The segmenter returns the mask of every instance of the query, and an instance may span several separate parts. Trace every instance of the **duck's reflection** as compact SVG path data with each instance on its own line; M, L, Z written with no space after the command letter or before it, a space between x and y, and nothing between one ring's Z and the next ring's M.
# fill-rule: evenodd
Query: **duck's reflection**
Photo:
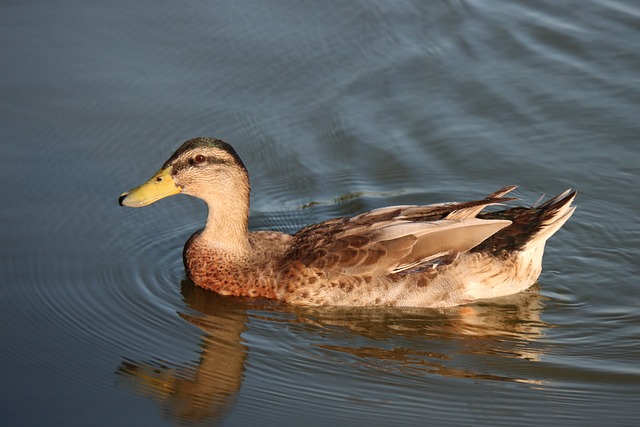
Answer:
M356 357L361 365L385 370L390 368L423 375L431 373L450 377L513 381L530 381L522 378L488 372L476 363L451 363L454 359L463 357L488 356L515 359L537 360L543 351L543 346L536 346L537 340L550 325L539 320L543 307L537 286L523 293L478 304L447 309L351 308L303 308L222 296L196 287L189 282L183 282L181 290L188 308L201 314L197 316L181 314L182 318L199 327L205 334L202 339L200 358L197 362L173 365L156 361L142 361L124 360L117 373L133 380L134 389L156 401L167 418L179 424L221 421L232 407L243 380L244 363L248 349L243 344L241 335L246 329L250 316L269 322L284 322L303 326L305 332L314 331L319 338L308 343L334 356L347 353ZM273 312L279 316L261 316L267 312ZM345 332L355 339L344 340Z
M204 315L198 317L180 313L182 318L202 329L205 333L202 340L199 361L174 366L160 361L142 361L124 360L118 370L119 374L135 380L134 388L140 393L152 398L160 407L165 417L178 422L195 422L199 420L222 420L233 405L236 394L241 385L247 348L242 345L241 335L248 320L247 309L251 306L241 299L224 297L194 286L191 282L183 281L180 287L185 301L190 308Z

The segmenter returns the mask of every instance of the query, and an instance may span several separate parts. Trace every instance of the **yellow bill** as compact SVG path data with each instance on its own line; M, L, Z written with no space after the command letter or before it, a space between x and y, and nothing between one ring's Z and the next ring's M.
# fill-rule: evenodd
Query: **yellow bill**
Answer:
M153 177L143 184L129 191L122 194L119 199L120 206L137 207L141 207L146 206L166 197L177 194L181 192L181 188L176 185L172 177L172 167L159 170Z

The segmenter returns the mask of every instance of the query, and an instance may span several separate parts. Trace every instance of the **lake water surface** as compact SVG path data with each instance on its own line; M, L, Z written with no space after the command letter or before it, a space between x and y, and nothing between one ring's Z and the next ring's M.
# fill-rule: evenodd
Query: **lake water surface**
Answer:
M2 206L0 213L0 424L10 426L147 426L151 425L298 426L539 425L632 426L640 419L640 190L640 5L630 0L570 1L285 1L194 2L29 0L0 4L0 167ZM117 206L117 196L151 176L183 141L196 136L216 136L233 144L249 169L253 183L251 228L292 232L307 224L392 204L419 204L476 199L505 185L520 184L517 195L527 204L570 187L578 189L577 212L548 243L540 283L520 295L445 310L297 308L274 302L221 297L187 283L180 253L187 238L205 223L206 209L200 201L179 195L138 211Z

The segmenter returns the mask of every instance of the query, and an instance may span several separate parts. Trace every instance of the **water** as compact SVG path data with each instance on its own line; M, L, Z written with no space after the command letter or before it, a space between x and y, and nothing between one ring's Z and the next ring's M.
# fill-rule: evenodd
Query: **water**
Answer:
M1 165L0 374L0 419L3 425L368 425L635 425L639 416L640 354L638 195L640 114L640 8L632 1L528 2L292 2L193 2L189 5L146 1L5 2L0 8L0 85ZM477 198L507 184L521 184L517 194L526 204L569 187L579 190L576 214L548 244L540 284L521 295L446 310L293 308L279 303L219 297L186 283L180 255L184 241L204 223L205 207L199 202L180 195L139 211L118 207L117 196L150 176L184 140L201 135L216 136L233 143L250 171L253 186L251 229L268 228L291 232L310 223L391 204L428 203Z

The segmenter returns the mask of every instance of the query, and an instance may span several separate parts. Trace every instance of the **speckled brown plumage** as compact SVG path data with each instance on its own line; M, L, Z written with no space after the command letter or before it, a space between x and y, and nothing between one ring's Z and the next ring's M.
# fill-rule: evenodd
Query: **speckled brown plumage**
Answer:
M396 206L378 209L352 217L333 219L306 227L292 235L271 231L248 232L249 194L249 178L243 163L230 145L212 138L198 138L186 142L148 183L121 196L121 204L138 207L179 192L202 198L207 203L209 214L206 227L192 236L185 245L184 262L187 274L197 285L221 294L276 299L295 304L314 305L444 307L515 293L533 285L541 271L541 260L546 240L566 222L575 208L570 206L576 193L565 192L536 207L518 207L490 212L482 211L489 206L503 204L514 199L504 196L516 188L505 187L480 200L423 206Z

